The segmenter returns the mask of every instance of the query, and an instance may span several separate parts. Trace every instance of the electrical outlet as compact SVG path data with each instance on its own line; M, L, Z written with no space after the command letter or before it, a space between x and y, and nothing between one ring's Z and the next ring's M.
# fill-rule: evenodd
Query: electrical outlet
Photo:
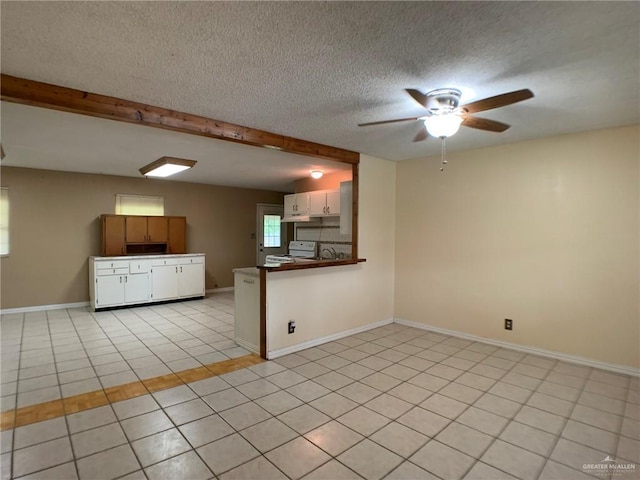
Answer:
M510 319L505 319L505 323L504 326L505 330L512 330L513 328L513 321Z
M292 320L288 322L288 334L293 334L295 330L295 321Z

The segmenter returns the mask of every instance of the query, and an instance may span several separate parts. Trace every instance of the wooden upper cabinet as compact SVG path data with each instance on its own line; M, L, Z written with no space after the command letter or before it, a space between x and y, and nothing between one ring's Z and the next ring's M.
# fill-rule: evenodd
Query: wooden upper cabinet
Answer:
M108 256L175 253L180 254L187 253L186 236L186 217L146 216L132 216L105 214L101 216L102 232L102 241L101 256Z
M126 216L126 243L145 243L147 235L147 217L141 216Z
M168 240L168 217L161 217L156 216L152 217L147 217L147 242L157 242L166 243Z
M178 254L187 253L186 248L186 217L168 217L168 244L167 253Z
M101 217L102 223L102 256L107 256L124 255L126 250L125 239L125 217L117 215L104 215Z
M167 217L162 217L130 216L126 216L126 243L166 243L168 240L168 226Z

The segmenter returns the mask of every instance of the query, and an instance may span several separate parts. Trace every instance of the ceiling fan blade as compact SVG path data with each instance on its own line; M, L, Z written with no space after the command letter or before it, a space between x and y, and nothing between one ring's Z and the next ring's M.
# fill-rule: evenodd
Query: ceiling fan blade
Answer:
M463 120L462 125L472 128L500 133L510 128L510 125L500 122L493 120L475 117L468 116L464 116Z
M506 106L534 97L534 94L528 89L524 89L487 98L466 104L461 107L468 113L475 113L488 110Z
M385 124L408 121L415 121L422 117L407 117L409 118L405 118L389 120L373 122L358 124L359 127L366 126Z
M415 89L405 89L406 92L418 103L422 106L426 108L427 104L427 96L421 92Z
M423 125L418 132L412 141L415 142L423 141L427 139L428 137L428 133L425 126Z

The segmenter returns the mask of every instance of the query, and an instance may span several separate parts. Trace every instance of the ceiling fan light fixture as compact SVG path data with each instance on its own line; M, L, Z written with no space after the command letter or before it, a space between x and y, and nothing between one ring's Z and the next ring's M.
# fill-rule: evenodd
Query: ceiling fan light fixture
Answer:
M139 169L141 174L148 177L167 177L188 169L193 167L197 162L194 160L183 159L165 156Z
M323 171L321 170L311 170L310 173L311 177L315 179L320 179L323 175Z
M424 124L429 134L434 137L440 138L444 138L452 136L458 131L463 119L460 115L450 114L448 115L432 115L424 118Z

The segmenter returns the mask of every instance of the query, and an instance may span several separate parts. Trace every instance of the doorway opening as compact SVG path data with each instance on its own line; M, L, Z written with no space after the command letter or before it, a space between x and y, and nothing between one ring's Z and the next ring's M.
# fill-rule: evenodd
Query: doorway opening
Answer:
M257 204L257 211L256 243L257 249L256 255L257 265L264 265L266 256L269 255L283 255L287 253L288 249L288 233L287 224L281 221L284 214L284 205L262 204Z

